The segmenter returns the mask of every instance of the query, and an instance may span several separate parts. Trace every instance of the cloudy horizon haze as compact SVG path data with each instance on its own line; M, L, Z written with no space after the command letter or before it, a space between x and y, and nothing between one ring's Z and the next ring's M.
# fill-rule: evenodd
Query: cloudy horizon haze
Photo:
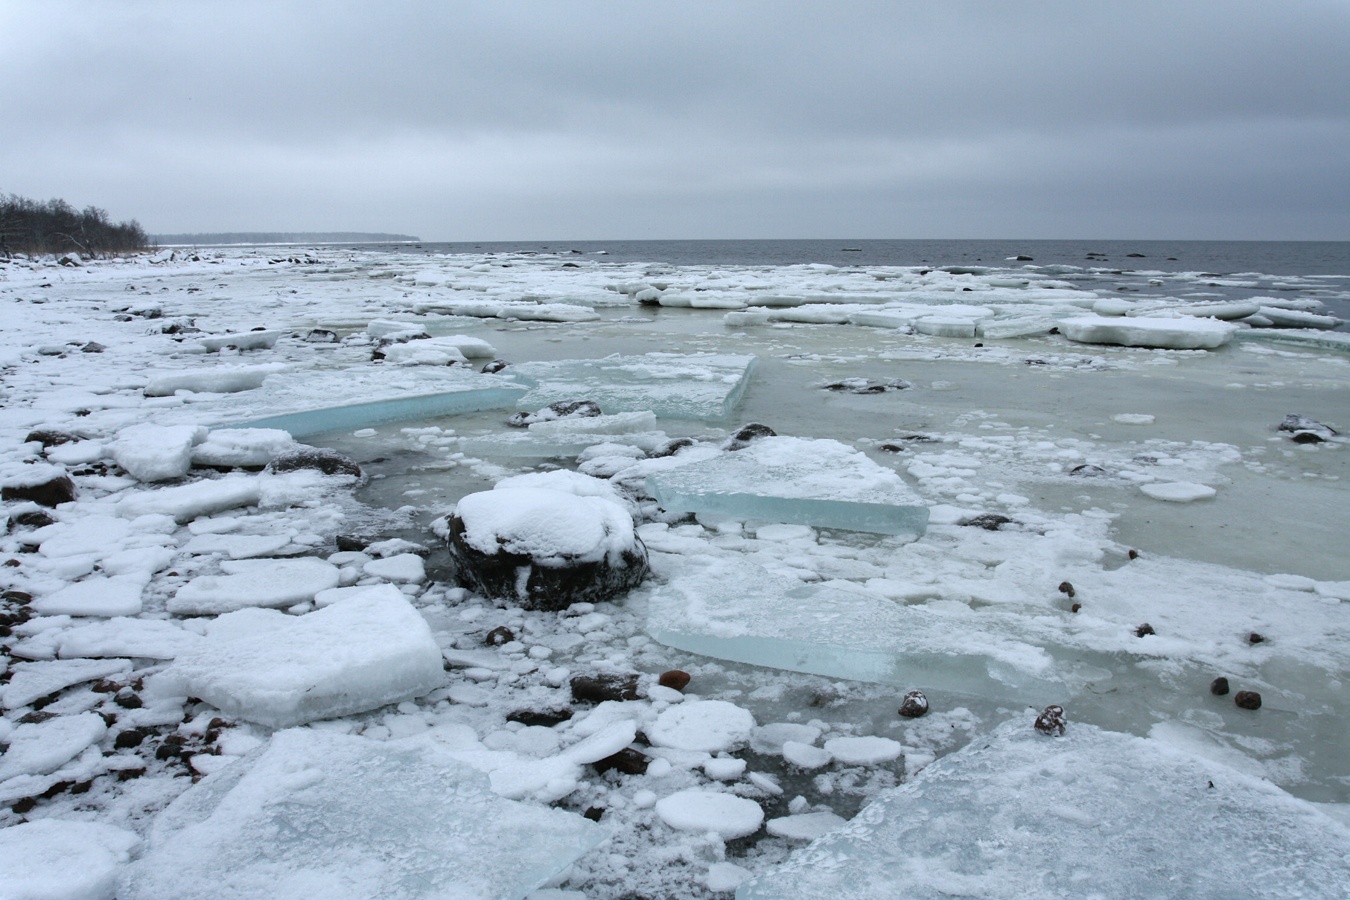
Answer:
M1318 0L1278 5L1251 0L1129 3L872 2L494 3L313 3L17 1L0 6L0 114L8 139L0 143L0 192L102 207L116 220L135 218L150 233L249 231L376 231L410 233L429 241L775 238L921 238L1350 240L1350 2Z

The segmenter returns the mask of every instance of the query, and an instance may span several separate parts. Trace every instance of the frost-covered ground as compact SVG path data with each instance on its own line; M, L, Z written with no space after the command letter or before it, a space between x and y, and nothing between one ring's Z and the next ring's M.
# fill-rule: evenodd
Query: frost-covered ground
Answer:
M579 255L472 256L236 249L61 266L50 260L0 262L0 482L5 488L0 617L0 882L15 896L96 897L703 897L1172 895L1341 896L1350 880L1349 557L1350 346L1324 302L1350 299L1345 278L1086 270L644 266ZM652 573L632 591L543 611L477 595L454 570L442 517L460 505L469 538L489 549L495 535L536 556L612 558L639 537ZM601 416L519 415L572 399L595 400ZM1051 703L1067 710L1064 735L1039 735L1031 723ZM737 450L729 435L749 421L776 431ZM927 695L925 716L899 714L912 690ZM1259 709L1239 708L1238 692L1260 693Z

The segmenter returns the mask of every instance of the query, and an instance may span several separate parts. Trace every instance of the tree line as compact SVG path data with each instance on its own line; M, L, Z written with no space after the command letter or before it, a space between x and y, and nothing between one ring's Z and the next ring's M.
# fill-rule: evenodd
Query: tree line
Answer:
M0 196L0 255L8 256L18 253L34 255L75 253L89 258L144 250L151 246L146 233L135 220L113 224L105 210L92 206L77 210L64 200L54 199L43 202L9 194Z

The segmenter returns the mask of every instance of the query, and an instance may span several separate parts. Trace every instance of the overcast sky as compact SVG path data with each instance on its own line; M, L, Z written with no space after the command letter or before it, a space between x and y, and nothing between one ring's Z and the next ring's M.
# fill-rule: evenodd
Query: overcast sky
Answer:
M0 14L0 192L102 207L116 220L135 218L150 232L348 230L406 232L431 240L523 240L774 237L865 238L1350 239L1350 0L1218 0L849 2L395 0L391 2L4 0Z

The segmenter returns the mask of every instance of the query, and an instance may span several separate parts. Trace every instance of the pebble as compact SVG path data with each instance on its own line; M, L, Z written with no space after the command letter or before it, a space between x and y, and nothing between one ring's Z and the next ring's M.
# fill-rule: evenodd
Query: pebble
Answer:
M1255 710L1260 708L1262 704L1261 696L1258 692L1250 691L1239 691L1234 696L1234 702L1240 708L1251 710Z
M681 670L671 670L660 674L658 682L661 686L674 689L682 692L689 683L691 679L690 674Z
M926 714L929 710L929 704L927 698L921 691L913 690L906 694L898 711L899 715L909 718L917 718Z
M1216 678L1211 682L1210 689L1211 694L1221 696L1229 693L1230 687L1228 679L1222 676Z
M1064 708L1058 705L1050 705L1043 710L1035 721L1034 726L1037 731L1043 734L1052 736L1064 734L1066 729L1066 720Z
M1140 624L1135 631L1136 636L1140 638L1151 635L1155 635L1156 633L1152 626L1148 623Z

